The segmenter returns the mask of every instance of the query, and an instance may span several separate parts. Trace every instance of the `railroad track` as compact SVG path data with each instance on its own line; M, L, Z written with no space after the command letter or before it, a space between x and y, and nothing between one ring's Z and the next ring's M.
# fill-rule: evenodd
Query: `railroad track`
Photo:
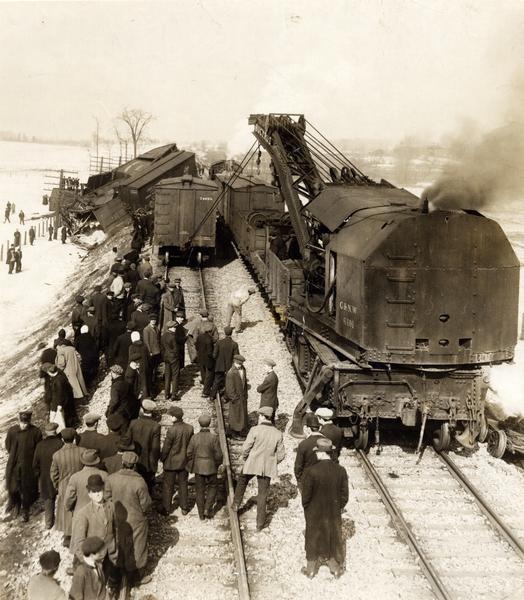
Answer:
M429 583L433 597L443 600L518 598L524 595L524 545L502 520L449 455L439 455L429 448L420 460L416 455L396 452L394 448L385 447L381 455L373 458L359 450L341 459L341 463L351 471L358 467L362 470L388 512L393 525L409 548L417 563L417 568Z

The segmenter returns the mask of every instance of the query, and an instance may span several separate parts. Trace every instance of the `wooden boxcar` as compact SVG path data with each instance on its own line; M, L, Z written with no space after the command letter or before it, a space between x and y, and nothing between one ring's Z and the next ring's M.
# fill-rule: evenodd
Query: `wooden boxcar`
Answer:
M163 251L175 252L179 250L186 249L188 245L203 251L207 254L213 253L215 247L216 227L216 210L212 209L218 194L218 185L213 181L196 178L191 175L162 180L154 188L154 225L153 248L154 252Z

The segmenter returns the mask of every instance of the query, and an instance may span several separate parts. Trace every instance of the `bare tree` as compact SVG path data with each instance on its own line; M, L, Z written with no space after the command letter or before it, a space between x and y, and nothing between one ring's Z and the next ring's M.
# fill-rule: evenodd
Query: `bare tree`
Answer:
M140 109L124 109L122 113L119 115L118 120L122 121L129 129L133 147L134 158L136 158L138 144L143 137L144 131L146 127L154 117L150 114Z

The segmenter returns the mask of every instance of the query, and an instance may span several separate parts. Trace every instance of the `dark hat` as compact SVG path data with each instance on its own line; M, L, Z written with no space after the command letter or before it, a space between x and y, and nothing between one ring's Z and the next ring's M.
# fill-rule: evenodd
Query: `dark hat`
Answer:
M85 297L81 295L77 295L75 298L76 302L81 303L83 303L85 299Z
M102 286L97 284L97 285L94 286L94 290L98 292L100 292L102 290Z
M98 454L98 450L90 449L85 449L81 454L80 458L82 463L86 466L95 466L100 463L100 459Z
M183 417L183 413L184 415L182 408L181 408L177 406L173 406L168 409L168 414L174 417L180 421Z
M236 354L235 356L234 354L233 360L241 363L245 362L245 358L241 355L240 354Z
M184 318L184 312L180 310L177 310L175 314L176 317L180 317Z
M31 421L32 411L30 408L26 408L19 411L19 418L21 422L23 422L27 423Z
M199 425L202 427L209 427L210 423L211 423L211 417L209 414L205 413L198 418Z
M224 332L226 334L224 335L231 336L233 332L233 328L229 326L227 326L224 328Z
M262 406L257 410L258 414L262 415L270 419L273 415L273 408L269 406Z
M141 305L141 310L145 312L149 311L152 308L150 304L146 302L143 302Z
M88 556L99 553L104 547L104 542L101 538L94 536L86 538L81 545L81 550L84 556Z
M124 370L122 366L116 364L112 366L111 365L110 371L115 374L118 375L122 375L124 374Z
M114 296L114 292L110 290L109 289L106 293L106 297L107 296L113 297Z
M88 477L86 488L89 490L87 491L97 492L103 490L105 486L104 482L102 478L99 474L93 474Z
M156 314L154 313L150 313L149 316L149 320L151 321L155 320L153 321L158 321L158 318Z
M166 323L166 328L172 328L177 326L178 324L174 321L171 320Z
M122 452L127 451L134 451L135 449L135 445L131 438L127 435L123 436L122 436L118 443L118 450Z
M54 550L50 550L45 552L40 555L39 560L41 566L43 570L48 571L52 571L57 569L60 563L60 554Z
M319 429L320 425L319 421L317 417L314 413L307 413L305 419L304 424L308 427L314 429Z
M319 437L316 442L316 445L315 450L323 452L331 452L333 449L333 445L331 440L327 438L323 437Z
M61 430L60 434L64 442L70 442L74 440L76 435L76 430L73 428L65 428Z
M265 358L261 361L265 364L271 367L275 367L276 366L276 362L270 358Z
M137 463L139 458L137 454L135 452L131 451L125 451L122 455L122 463L128 466L132 466L136 464Z
M175 278L174 281L176 283L181 283L181 278Z
M200 309L200 315L203 317L208 317L208 313L209 314L207 310L206 309L202 309L201 311Z
M112 431L116 431L120 430L126 421L121 413L113 413L106 418L106 423L108 428Z
M58 428L58 423L54 422L47 422L44 426L44 431L48 433L55 433Z
M84 417L84 421L87 426L91 426L98 422L100 420L101 416L95 413L91 412L88 412Z
M251 294L255 293L256 289L256 287L249 287L248 289L248 293Z
M135 329L136 325L134 321L129 321L128 323L127 321L126 327L128 330L132 330Z
M122 256L117 255L115 258L115 262L122 262L123 258Z

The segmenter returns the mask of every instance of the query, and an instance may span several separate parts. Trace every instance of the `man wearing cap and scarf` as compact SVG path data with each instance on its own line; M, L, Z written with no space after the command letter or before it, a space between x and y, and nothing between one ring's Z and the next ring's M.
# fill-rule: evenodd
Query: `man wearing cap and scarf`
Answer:
M342 429L333 423L332 419L334 413L332 409L325 407L321 407L314 411L320 422L320 433L325 437L332 441L334 448L333 457L332 455L333 460L338 461L342 446L344 437Z
M233 439L242 439L248 427L248 412L247 408L248 386L246 371L243 365L245 358L241 355L235 355L232 366L226 375L225 388L225 400L229 402L229 406L228 425L229 433Z
M132 392L129 385L124 376L124 369L119 365L113 365L110 369L111 379L110 400L105 414L106 418L116 414L121 415L125 422L122 427L121 431L127 431L128 426L130 421L138 416L139 410L139 403L136 396Z
M107 550L103 540L100 537L94 536L85 539L80 546L82 560L77 565L74 571L71 588L69 594L69 600L108 600L115 597L114 593L107 589L110 583L108 572L108 566L109 562L106 556Z
M131 440L131 439L126 432L119 440L117 448L117 452L113 455L108 457L103 460L103 465L108 474L110 475L118 471L122 468L122 457L124 452L136 452L136 445Z
M99 344L92 334L91 334L87 325L83 325L80 329L80 334L75 340L75 348L79 354L81 359L81 369L85 382L88 387L94 382L97 376L100 362L99 353Z
M160 433L161 429L160 424L153 420L152 416L152 412L156 410L156 403L149 399L142 400L142 414L130 423L128 432L131 439L137 446L139 450L139 458L137 470L145 479L151 492L156 474L160 453Z
M29 509L37 497L38 483L32 465L36 447L42 436L41 430L31 424L32 411L28 408L21 411L18 416L18 424L14 425L8 429L5 442L5 446L8 453L8 458L6 468L6 487L8 494L8 503L6 511L11 512L13 517L17 517L21 509L23 522L27 522L29 518Z
M73 391L68 379L63 371L57 368L55 364L44 363L41 368L46 371L49 377L49 421L59 423L59 432L65 425L66 427L75 426L77 418L73 395Z
M256 288L252 287L243 286L235 291L230 295L226 309L226 317L225 321L227 326L231 326L232 317L235 312L238 316L238 325L236 328L237 332L241 332L242 328L242 307L256 291Z
M122 469L110 475L107 480L106 489L111 498L115 508L115 514L118 551L118 566L123 569L127 576L128 584L133 585L147 583L143 572L147 562L148 554L148 527L147 512L151 509L152 501L145 481L135 470L138 459L137 453L131 451L127 451L122 454Z
M156 383L157 371L162 359L161 352L161 333L159 328L157 325L157 317L154 313L149 315L149 322L143 331L143 340L150 354L151 366L151 376L152 390L156 390Z
M279 404L277 392L278 386L278 377L274 371L276 364L271 358L262 359L262 361L266 369L266 374L264 380L257 388L257 392L261 394L260 403L260 407L269 406L273 411L272 421L275 422L277 408Z
M201 428L199 432L192 437L189 443L187 451L187 467L188 471L195 474L195 481L196 503L200 520L213 518L213 513L217 489L217 476L218 468L222 464L223 456L218 437L210 431L211 416L205 413L199 417L198 421Z
M82 542L87 538L95 536L103 540L107 550L107 555L113 567L113 576L117 565L118 553L116 537L116 529L115 508L113 502L107 498L111 495L105 489L107 478L102 478L100 474L91 474L86 483L87 503L73 515L73 527L71 541L71 549L74 555L74 566L83 560L82 547Z
M38 478L40 497L43 501L44 507L44 518L46 530L53 528L55 517L55 509L56 491L51 478L51 466L54 453L60 449L63 445L62 438L57 433L58 424L51 422L44 425L44 439L37 443L33 459L33 470L36 477Z
M321 560L326 560L331 573L337 578L344 573L345 551L342 535L342 522L341 513L348 500L348 477L345 469L332 460L332 455L334 447L330 439L323 437L318 437L316 442L317 462L304 471L301 484L302 500L306 522L305 537L305 545L307 566L301 569L307 577L312 579L317 574Z
M250 429L242 448L242 455L244 462L241 475L235 491L234 499L232 505L233 510L238 510L242 502L247 485L251 478L256 476L258 485L257 506L257 531L262 530L266 525L266 504L271 479L277 479L277 465L285 458L285 451L282 433L272 425L271 420L273 412L270 407L265 406L258 409L259 417L258 424Z
M64 443L62 447L53 454L50 469L50 475L54 488L57 492L56 503L56 519L55 526L58 531L62 531L64 536L63 545L68 546L70 541L72 521L72 515L65 505L67 486L72 475L78 472L83 468L83 464L81 460L82 449L75 444L76 432L73 428L66 428L59 432Z
M225 385L225 380L226 374L233 364L233 360L234 356L240 354L238 344L232 338L233 328L227 325L224 329L225 337L218 340L214 347L213 356L215 360L215 370L213 386L211 392L211 397L215 397L217 392L223 393Z
M170 321L166 324L167 330L161 337L161 342L162 354L165 365L165 380L164 387L166 400L177 397L178 393L178 383L179 375L184 363L184 347L181 339L185 339L185 330L182 325L182 317L178 316L176 321Z
M83 295L79 295L75 297L75 304L72 311L71 320L73 330L75 339L80 334L80 328L84 323L82 316L83 314L82 305L85 299Z
M301 440L297 448L297 452L294 467L294 471L299 489L301 486L301 481L305 470L317 462L316 444L318 437L321 437L319 420L315 414L311 413L307 413L305 417L304 426L304 432L306 439Z
M162 494L163 514L170 514L172 510L172 500L175 483L178 483L178 495L180 507L184 516L188 511L188 473L186 469L187 461L187 449L194 432L193 426L183 421L183 409L177 406L168 408L168 414L173 417L173 424L167 431L161 453L161 460L163 464L163 479Z
M126 331L118 336L115 341L113 348L113 357L114 363L120 365L125 370L129 363L129 348L132 342L131 335L135 328L135 322L129 321L126 326Z
M141 334L137 331L133 331L131 334L131 338L132 342L129 348L129 362L133 361L139 364L140 387L141 398L150 397L151 395L151 374L150 355L146 345L144 343L141 338Z
M89 502L89 498L86 488L88 479L92 475L99 475L105 481L107 478L107 473L100 469L100 460L98 452L92 449L83 449L81 456L81 461L84 466L81 470L71 475L66 489L65 500L65 505L66 509L72 512L73 519L80 509Z
M62 589L54 577L58 569L60 562L60 554L54 550L50 550L40 554L39 561L42 572L32 576L29 582L27 590L27 600L67 600L66 592Z
M139 281L136 288L136 292L139 296L142 301L148 303L153 309L153 310L157 311L159 307L160 297L160 291L158 287L152 281L150 276L148 276Z
M100 458L104 458L99 454L104 443L104 436L97 431L98 426L101 416L93 412L89 412L84 416L85 430L80 435L78 445L83 448L89 448L97 451Z
M142 301L137 307L131 314L131 320L135 323L135 327L136 331L142 333L143 329L148 325L149 321L149 314L152 308L148 303Z

